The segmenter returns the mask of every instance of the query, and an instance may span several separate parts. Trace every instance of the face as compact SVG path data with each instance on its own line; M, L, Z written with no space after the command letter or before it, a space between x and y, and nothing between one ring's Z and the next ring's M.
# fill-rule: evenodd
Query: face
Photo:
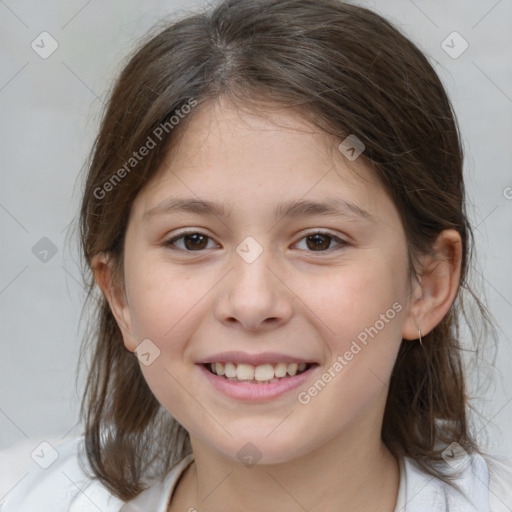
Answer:
M339 141L317 130L290 111L278 110L258 115L238 111L223 102L200 109L154 180L137 197L132 206L125 242L124 278L126 295L118 310L126 347L132 352L143 341L141 369L156 398L199 442L232 460L239 459L244 450L256 450L263 463L283 462L310 453L349 432L369 432L379 436L388 381L402 337L402 329L409 310L410 285L404 232L396 208L373 173L358 159L350 162L338 149ZM217 363L213 369L222 375L214 375L208 363Z

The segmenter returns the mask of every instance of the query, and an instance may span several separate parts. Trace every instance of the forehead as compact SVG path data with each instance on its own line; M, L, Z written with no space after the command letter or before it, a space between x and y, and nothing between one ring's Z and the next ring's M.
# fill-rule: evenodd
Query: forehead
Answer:
M237 164L242 161L246 163L251 162L255 174L264 167L269 168L276 174L290 170L290 166L301 167L300 162L306 157L318 161L319 168L328 161L332 161L334 151L339 154L335 157L340 158L336 138L327 134L311 124L298 109L286 108L270 103L263 103L236 105L224 97L215 102L209 101L197 107L184 129L179 132L169 151L161 171L169 167L191 169L198 164L202 170L212 163L222 162L225 168L235 159Z
M201 105L175 140L156 175L136 199L134 206L138 216L143 216L160 202L171 196L221 202L232 212L257 202L259 206L275 209L275 205L286 200L311 199L341 199L377 214L379 201L389 208L389 199L375 174L361 158L351 162L337 149L341 140L324 132L307 121L299 112L270 105L257 109L240 108L222 100Z

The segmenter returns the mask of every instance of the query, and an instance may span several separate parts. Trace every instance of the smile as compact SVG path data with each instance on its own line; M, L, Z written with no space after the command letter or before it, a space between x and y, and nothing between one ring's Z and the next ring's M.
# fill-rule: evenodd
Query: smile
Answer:
M205 381L215 390L232 399L253 403L259 403L268 401L289 393L294 389L304 384L308 379L312 379L320 367L317 363L292 362L268 363L253 365L245 363L217 362L196 364Z

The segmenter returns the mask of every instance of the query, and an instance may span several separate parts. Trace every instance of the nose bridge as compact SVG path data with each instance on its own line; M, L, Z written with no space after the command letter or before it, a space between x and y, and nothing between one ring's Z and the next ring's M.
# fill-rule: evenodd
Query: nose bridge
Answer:
M275 292L274 276L269 267L276 264L272 260L272 255L270 250L261 246L256 247L250 241L241 243L237 248L233 257L234 275L231 289L232 293L237 293L246 294L252 299L261 301L268 300Z
M216 313L220 321L237 322L250 329L258 329L270 322L274 324L283 322L291 316L292 306L289 296L275 274L278 263L272 257L272 251L261 246L257 247L250 239L245 246L244 242L237 247L232 259L232 271L222 292Z

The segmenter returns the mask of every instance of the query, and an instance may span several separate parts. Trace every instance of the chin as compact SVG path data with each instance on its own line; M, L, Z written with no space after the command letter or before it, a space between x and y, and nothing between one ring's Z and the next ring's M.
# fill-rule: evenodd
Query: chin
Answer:
M217 445L213 444L213 447L231 460L241 462L249 468L256 464L261 465L270 465L286 463L304 454L307 450L299 439L294 439L287 435L285 431L281 432L281 436L274 432L269 435L270 430L265 429L265 431L259 432L254 431L252 436L246 434L238 436L233 434L233 438L225 445Z

